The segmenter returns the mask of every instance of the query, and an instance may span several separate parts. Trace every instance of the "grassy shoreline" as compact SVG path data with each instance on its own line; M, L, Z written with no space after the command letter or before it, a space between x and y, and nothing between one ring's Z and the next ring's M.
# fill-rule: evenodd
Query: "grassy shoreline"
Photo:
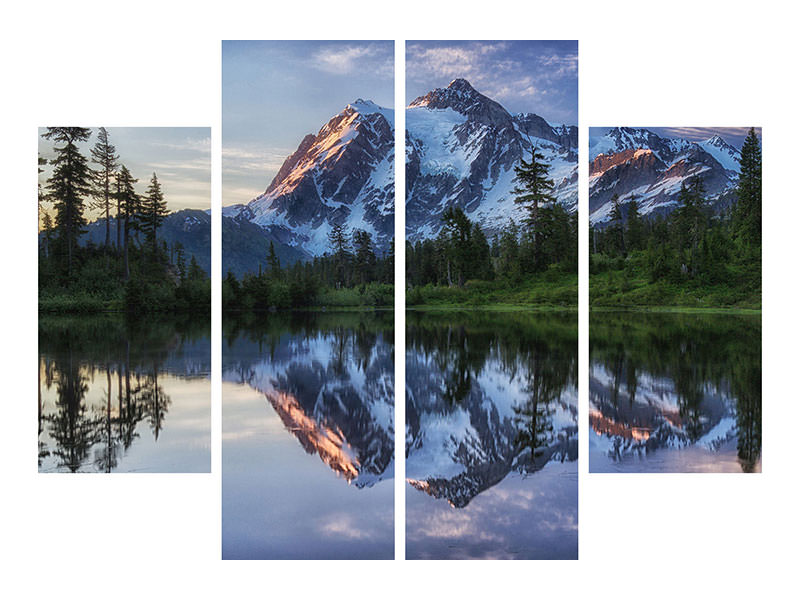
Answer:
M649 313L672 313L695 314L759 314L763 313L761 308L723 307L704 307L666 306L594 306L590 305L589 312L626 312Z

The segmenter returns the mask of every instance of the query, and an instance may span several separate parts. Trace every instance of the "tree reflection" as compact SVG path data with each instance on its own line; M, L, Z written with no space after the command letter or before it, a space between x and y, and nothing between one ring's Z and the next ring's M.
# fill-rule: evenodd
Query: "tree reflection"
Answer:
M464 507L478 494L502 481L509 472L535 473L556 456L573 461L577 458L577 409L564 393L575 388L577 380L577 325L574 313L557 313L548 315L471 313L420 313L415 311L407 313L407 399L406 420L410 438L408 453L415 452L426 444L425 422L434 423L437 430L453 428L444 438L456 446L447 451L464 470L450 478L430 476L422 480L411 479L411 485L435 497L446 498L453 507ZM447 418L456 411L461 415L451 423L430 415L438 414ZM556 411L564 411L571 416L561 417L558 426L555 421ZM510 402L510 410L500 408Z
M195 338L193 334L179 328L172 322L150 324L146 327L117 318L96 318L86 317L79 319L43 317L40 321L39 337L40 351L39 398L39 466L43 468L75 472L91 465L96 471L110 472L118 468L122 458L140 436L139 424L146 419L156 442L164 427L171 401L159 381L165 360L177 360L184 344ZM42 382L48 390L55 386L55 401L52 409L48 410L42 398ZM52 444L52 450L40 438L45 431Z
M73 473L80 468L97 438L97 426L99 421L90 416L84 403L84 397L88 389L88 379L73 352L69 351L63 361L55 360L56 382L56 413L44 417L49 425L49 434L56 444L51 454L57 457L59 467L65 467Z
M590 316L590 352L593 369L600 368L600 379L590 378L591 403L599 416L592 416L592 425L597 432L617 439L616 448L642 449L649 453L663 446L696 444L709 434L713 437L703 442L715 453L735 434L739 461L744 471L756 469L760 461L761 443L761 325L759 315L662 314L592 312ZM728 414L735 418L736 426L732 433L712 431ZM629 396L628 408L621 408L617 399L625 393ZM642 381L647 382L643 393Z

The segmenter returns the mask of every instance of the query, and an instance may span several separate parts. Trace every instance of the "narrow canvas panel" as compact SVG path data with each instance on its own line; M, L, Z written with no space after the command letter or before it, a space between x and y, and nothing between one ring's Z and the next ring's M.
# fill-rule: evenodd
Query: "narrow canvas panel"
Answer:
M406 286L406 557L410 559L502 558L513 559L576 559L578 550L577 239L578 171L577 86L578 42L500 41L483 42L413 41L406 45Z
M208 472L210 468L210 181L210 128L128 127L47 127L39 130L39 391L38 398L39 472Z
M222 556L227 559L391 559L394 555L394 146L394 42L229 42L223 42L223 357Z
M599 472L761 472L761 145L759 128L631 127L590 128L590 426L590 471Z

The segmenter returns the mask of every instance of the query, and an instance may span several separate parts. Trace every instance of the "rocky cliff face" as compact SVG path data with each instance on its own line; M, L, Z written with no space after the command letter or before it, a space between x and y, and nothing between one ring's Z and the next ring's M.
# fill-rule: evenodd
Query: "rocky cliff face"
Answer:
M441 228L441 214L449 208L460 207L491 235L514 219L522 218L522 208L514 203L514 167L534 144L550 164L550 175L556 185L556 197L570 210L577 210L577 127L564 125L552 126L540 116L533 114L512 115L498 103L477 91L464 79L456 79L445 88L438 88L412 101L406 110L406 206L407 238L412 241L436 236Z
M369 232L378 251L386 252L394 233L394 112L368 101L358 99L332 118L315 134L305 135L295 152L289 156L264 192L245 206L239 205L225 208L224 216L258 225L269 239L280 245L287 258L318 256L328 251L328 234L334 225L341 224L349 231L360 229Z
M638 203L640 213L646 215L666 214L676 207L678 195L682 185L695 177L701 177L709 199L719 206L727 204L737 179L739 152L716 135L701 144L682 139L663 138L644 128L615 128L601 136L590 138L590 222L601 225L610 218L612 197L617 194L622 204L634 199Z

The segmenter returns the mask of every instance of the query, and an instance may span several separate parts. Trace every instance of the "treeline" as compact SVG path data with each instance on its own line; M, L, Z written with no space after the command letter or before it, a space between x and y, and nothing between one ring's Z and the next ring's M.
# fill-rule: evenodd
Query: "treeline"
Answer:
M714 212L700 176L695 177L681 187L678 197L678 206L667 216L643 218L635 199L622 203L614 194L610 219L606 227L590 227L590 293L592 304L665 304L715 306L760 306L761 274L761 149L755 131L751 129L742 147L740 175L735 194L736 200L730 208Z
M370 233L359 229L347 232L342 225L334 225L329 235L329 252L305 262L299 261L292 265L282 266L271 242L266 260L266 269L259 268L258 274L247 274L239 280L230 270L223 281L223 306L225 310L261 310L321 306L391 306L394 301L394 239L390 245L389 251L383 256L378 255Z
M145 193L139 193L135 186L138 181L121 161L105 127L100 128L89 158L82 153L77 144L90 140L92 129L77 127L49 127L41 137L53 141L55 157L50 161L52 172L43 188L40 184L38 197L40 221L39 267L39 309L50 311L126 310L132 312L167 311L208 311L210 307L210 281L193 256L188 261L181 243L169 245L158 239L158 230L168 213L166 200L156 173L152 174ZM105 241L100 245L89 243L81 246L78 241L86 231L86 210L96 210L105 218ZM40 174L48 161L40 156L38 161Z
M549 167L540 152L532 148L530 161L523 160L514 168L518 185L514 190L515 203L524 206L525 219L519 224L512 221L489 241L478 223L471 221L461 208L450 208L443 214L441 231L437 237L406 244L406 274L410 304L418 304L442 293L437 288L451 288L512 289L542 278L540 274L553 270L568 276L577 276L577 213L570 214L553 196L554 183L548 177ZM494 282L490 286L480 282Z

